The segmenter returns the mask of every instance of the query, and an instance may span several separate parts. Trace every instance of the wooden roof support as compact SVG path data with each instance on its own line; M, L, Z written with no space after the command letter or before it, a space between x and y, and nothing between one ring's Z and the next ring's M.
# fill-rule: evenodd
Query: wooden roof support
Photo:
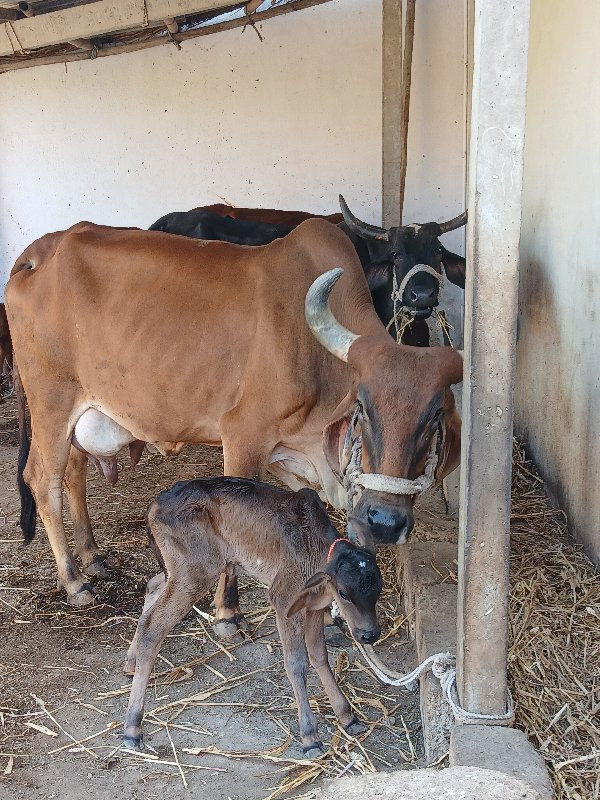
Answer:
M174 34L179 31L179 26L177 22L171 17L164 20L164 23L169 33Z
M12 23L18 44L17 49L27 51L80 39L88 39L126 30L141 28L146 23L144 8L148 10L147 25L161 25L165 19L229 7L235 4L235 0L146 0L145 5L138 0L98 0L98 2L49 13L28 19L19 19ZM11 56L15 51L15 41L6 30L0 29L0 56Z
M154 47L174 42L179 43L195 38L244 26L248 24L248 17L244 15L237 18L172 34L172 38L165 36L142 41L107 47L99 47L94 55L97 58L121 54ZM0 63L0 74L13 70L60 63L64 63L89 59L91 53L74 51L51 56L20 58ZM254 14L252 19L255 24L282 15L330 2L330 0L292 0L284 5L276 6Z
M459 575L457 681L460 702L468 711L491 715L505 712L507 680L509 540L513 413L519 257L529 18L529 0L475 0L474 66L469 171L467 250L467 277L465 291L465 350L459 538Z

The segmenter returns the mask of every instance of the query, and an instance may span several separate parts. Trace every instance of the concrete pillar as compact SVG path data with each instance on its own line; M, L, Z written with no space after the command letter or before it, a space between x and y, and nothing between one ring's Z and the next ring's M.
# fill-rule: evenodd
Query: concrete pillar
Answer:
M402 0L383 0L382 11L382 194L382 224L387 227L401 225L400 210L401 203L400 194L400 167L402 156L401 128L402 66Z
M458 648L457 652L458 690L462 705L468 710L491 714L505 711L511 457L518 283L518 249L520 232L529 14L529 0L475 0L474 62L468 196L469 221L467 236L467 281L465 295L465 375L463 391L463 428L459 544Z

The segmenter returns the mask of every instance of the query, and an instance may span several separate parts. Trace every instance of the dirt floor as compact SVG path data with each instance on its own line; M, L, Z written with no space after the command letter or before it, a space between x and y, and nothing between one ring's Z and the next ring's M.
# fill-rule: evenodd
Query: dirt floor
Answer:
M96 800L144 799L189 796L186 786L215 800L251 800L280 797L311 797L312 789L340 773L423 767L418 695L381 686L364 666L350 639L336 627L327 628L330 659L342 687L369 729L358 741L340 732L315 675L311 677L311 696L328 754L317 762L305 762L297 738L297 717L283 665L273 617L260 587L246 580L243 601L251 633L244 641L217 643L208 619L209 601L188 616L164 644L146 703L145 757L118 750L129 685L120 668L142 604L146 580L159 571L145 537L145 514L153 497L177 480L221 473L221 451L198 447L187 448L178 458L169 460L146 453L135 470L123 462L118 485L112 488L90 468L90 512L99 544L107 551L113 579L97 583L98 604L78 611L66 606L64 593L56 588L54 563L43 528L29 547L21 547L15 482L17 437L14 404L10 400L0 407L0 797L79 800L91 792ZM393 551L381 555L387 589L380 606L385 633L379 654L395 670L413 668L416 656L403 617L395 580ZM435 505L422 510L420 529L426 538L435 519L438 536L452 532L453 526L441 513Z

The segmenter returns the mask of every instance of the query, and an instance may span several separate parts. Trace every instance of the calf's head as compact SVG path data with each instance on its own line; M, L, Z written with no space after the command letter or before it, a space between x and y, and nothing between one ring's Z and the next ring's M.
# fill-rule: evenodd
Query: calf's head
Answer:
M442 223L432 222L421 224L411 224L387 229L363 222L354 216L340 194L339 199L346 226L353 234L366 240L369 249L370 263L365 270L371 291L378 289L389 280L390 269L394 268L399 288L411 269L418 267L405 284L402 294L402 305L410 309L416 318L427 319L438 304L439 285L444 272L450 281L464 288L465 272L465 258L446 250L438 239L441 235L464 225L468 219L466 212L451 220Z
M377 621L375 607L382 590L383 582L381 574L373 553L367 549L356 547L346 539L337 539L331 547L325 567L310 578L293 602L287 612L288 619L303 609L312 610L324 609L335 601L350 629L355 640L367 644L372 644L380 637L381 629Z
M353 367L355 374L354 384L335 412L323 435L323 446L329 465L341 481L348 459L349 425L355 424L362 446L360 470L375 477L360 491L349 516L349 527L364 544L403 544L412 530L415 493L410 486L407 491L397 490L391 481L380 480L385 477L414 480L423 476L430 458L435 459L434 479L440 480L458 465L460 456L460 418L455 408L451 385L462 381L462 358L456 350L444 347L419 348L396 344L381 327L381 333L359 336L344 328L335 318L329 306L329 295L343 270L337 269L321 275L313 284L306 297L306 314L308 323L316 337L330 352Z

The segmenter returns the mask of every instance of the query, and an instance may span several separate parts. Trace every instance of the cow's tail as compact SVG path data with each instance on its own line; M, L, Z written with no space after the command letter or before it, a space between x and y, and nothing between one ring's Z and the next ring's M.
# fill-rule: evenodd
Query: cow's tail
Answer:
M24 478L24 473L30 450L31 436L27 414L27 406L25 393L16 364L13 368L13 378L18 414L19 436L19 443L17 477L17 482L21 503L20 522L25 544L31 542L35 534L36 528L36 516L37 512L35 499L31 490Z

